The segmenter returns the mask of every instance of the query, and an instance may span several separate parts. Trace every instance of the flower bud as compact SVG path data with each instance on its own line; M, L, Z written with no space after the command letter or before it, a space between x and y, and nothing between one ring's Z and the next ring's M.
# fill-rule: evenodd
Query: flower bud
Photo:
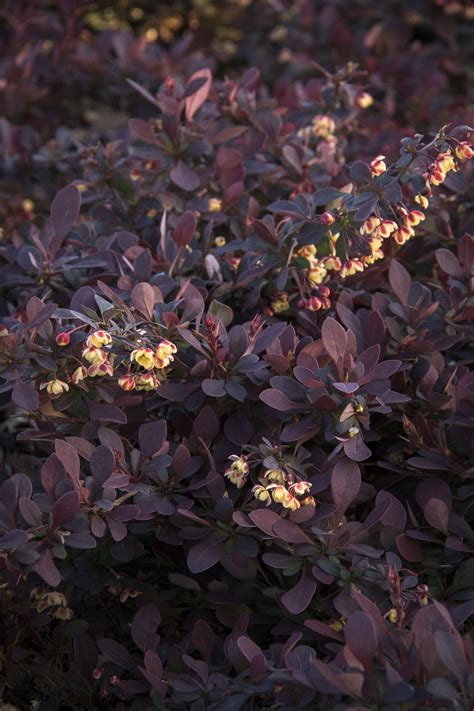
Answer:
M322 224L329 225L333 224L335 222L335 218L330 212L326 211L321 214L321 215L319 219Z
M118 383L119 387L126 391L130 391L136 388L136 383L135 376L130 374L128 375L122 376L118 379Z
M59 346L64 347L68 345L69 345L71 339L69 333L65 332L61 332L56 335L56 344Z
M474 154L473 149L467 141L463 141L456 147L455 152L458 159L463 160L468 160L472 158Z

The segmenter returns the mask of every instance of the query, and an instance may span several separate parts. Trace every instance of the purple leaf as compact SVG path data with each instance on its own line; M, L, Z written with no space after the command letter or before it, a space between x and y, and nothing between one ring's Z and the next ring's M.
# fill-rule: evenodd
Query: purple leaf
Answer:
M303 572L299 580L294 587L282 595L281 601L285 608L292 614L297 615L303 612L309 605L316 591L317 584L315 580Z
M79 496L77 491L70 491L61 496L54 504L52 512L52 528L54 529L62 526L72 521L76 516L79 510Z
M187 555L187 562L189 570L195 574L203 572L215 565L219 560L224 550L222 541L205 541L192 546Z
M51 220L54 231L54 241L56 248L60 245L62 241L71 230L75 224L79 216L81 204L81 197L79 191L75 185L69 185L59 190L53 200L51 208Z
M441 531L447 535L448 533L448 527L449 511L446 503L442 500L435 498L431 498L426 504L423 511L426 520L435 528Z
M276 535L273 530L273 526L278 522L282 520L280 516L275 512L268 509L257 509L249 513L249 518L255 526L256 526L265 533L275 538Z
M363 461L371 456L371 451L365 444L360 434L357 434L356 436L345 441L343 446L346 456L354 461L358 462Z
M155 604L149 603L140 608L137 612L133 620L131 627L131 635L134 642L139 649L144 653L148 649L154 650L159 642L159 637L157 633L157 629L161 621L161 616L159 611Z
M347 346L347 337L344 328L334 319L328 316L323 322L321 333L322 340L324 347L331 358L336 364L339 359L344 357Z
M375 625L371 617L366 613L362 611L355 611L348 619L344 628L344 633L347 644L354 655L364 666L369 673L372 671L373 661L378 647L377 632Z
M444 272L453 277L457 277L462 276L462 270L458 260L454 254L448 250L444 248L440 248L435 251L435 255L439 265Z
M359 492L361 484L361 476L360 469L356 462L346 458L343 458L336 463L333 469L331 477L331 491L333 500L338 510L339 516L342 516Z
M278 518L280 519L273 524L273 529L274 534L286 542L296 544L310 544L313 542L298 525L286 519Z
M22 381L21 379L17 379L13 388L12 395L12 401L20 407L26 410L33 411L37 409L39 405L39 397L35 388L31 385Z
M389 269L389 279L390 285L393 291L402 305L407 305L411 286L411 280L409 275L405 268L396 260L392 260Z
M61 581L61 577L59 571L54 563L51 551L48 548L42 555L32 566L32 570L38 574L46 583L52 587L57 587Z
M211 397L221 397L226 394L225 385L225 380L207 378L203 380L201 385L203 392L207 395Z
M123 669L125 669L131 672L136 672L136 665L131 656L124 646L112 639L107 638L103 638L98 641L98 645L101 652L107 659L113 662Z
M172 170L170 172L170 177L174 184L186 191L193 191L199 188L200 182L198 175L187 166L183 161L179 160Z
M144 460L152 456L162 448L165 442L167 434L167 424L165 420L155 420L155 421L143 424L139 429L139 441L141 457Z

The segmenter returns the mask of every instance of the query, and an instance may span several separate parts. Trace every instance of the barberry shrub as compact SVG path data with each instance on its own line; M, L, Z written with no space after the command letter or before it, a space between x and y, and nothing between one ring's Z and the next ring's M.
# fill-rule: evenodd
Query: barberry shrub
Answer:
M280 708L468 709L474 691L472 642L466 626L472 611L472 530L467 519L471 504L473 377L469 369L473 311L474 239L462 230L467 218L461 199L472 153L469 126L445 126L428 138L416 134L403 139L397 156L361 155L360 138L371 99L351 66L302 84L292 107L277 102L253 69L234 79L216 80L208 68L165 80L155 94L135 83L134 87L150 105L151 119L132 118L123 139L76 148L62 169L68 184L57 191L47 212L29 204L6 236L1 269L5 298L0 361L3 397L16 445L7 455L0 493L0 529L4 678L7 699L26 703L54 692L76 708L214 710Z

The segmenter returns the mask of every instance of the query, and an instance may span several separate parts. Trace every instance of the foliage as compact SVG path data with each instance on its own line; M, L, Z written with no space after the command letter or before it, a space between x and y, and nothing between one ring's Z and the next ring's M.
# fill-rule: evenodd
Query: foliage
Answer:
M141 18L120 6L113 19L100 4L93 18L82 3L27 8L32 20L10 34L5 67L19 60L12 48L29 32L24 65L33 77L23 104L16 98L2 120L8 170L0 269L2 296L0 391L6 415L0 506L2 677L5 700L27 709L37 699L43 708L172 709L468 709L474 692L472 639L468 627L472 604L473 396L472 362L474 247L469 191L472 180L469 111L458 104L460 126L450 120L459 97L449 89L431 96L438 126L422 116L427 96L402 97L403 66L391 73L401 55L425 54L402 39L408 15L396 16L397 2L385 14L361 1L352 37L324 35L330 21L344 22L335 3L321 3L321 25L312 21L312 3L294 3L280 21L296 58L274 83L268 76L282 63L278 36L253 68L256 37L264 37L279 10L266 10L230 56L203 57L199 43L170 35L167 50L137 37L150 28L153 11L144 3ZM121 96L125 125L54 130L82 118L70 113L73 91L87 93L100 84L105 105ZM434 11L426 57L440 49L440 16L460 52L465 40L448 2ZM329 70L313 63L314 44L320 37L324 65L341 46L373 72L367 76L349 61ZM40 62L33 48L44 39L38 17L60 34L69 11L70 22L63 42ZM215 27L241 26L260 9L230 6ZM312 40L293 10L305 11L316 30ZM378 53L390 37L399 39L385 63ZM400 102L391 111L387 98L392 90ZM85 37L79 30L84 22L94 25ZM205 25L202 5L193 9ZM103 30L103 18L119 25Z

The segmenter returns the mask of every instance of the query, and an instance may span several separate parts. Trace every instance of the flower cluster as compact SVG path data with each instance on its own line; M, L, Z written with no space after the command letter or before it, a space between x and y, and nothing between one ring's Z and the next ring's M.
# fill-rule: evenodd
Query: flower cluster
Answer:
M71 361L66 360L68 354L65 354L65 363L74 363L75 367L72 373L60 378L55 374L51 378L40 385L40 389L45 389L52 398L56 398L70 390L70 383L77 385L88 378L107 377L112 378L118 374L117 383L122 390L152 391L158 388L166 370L173 362L177 347L170 341L164 338L153 348L143 344L141 331L135 341L131 341L121 333L111 334L108 330L98 329L89 334L81 351L82 363L77 366L78 359L71 353ZM69 332L59 332L55 339L57 345L63 349L71 344L71 335L75 329ZM125 365L126 372L122 373Z
M292 511L298 510L301 506L315 506L315 501L313 496L307 495L311 488L311 483L303 480L297 480L293 473L281 468L265 470L263 474L259 477L259 483L253 487L252 492L257 500L264 502L269 506L273 502L281 504L283 508Z
M330 210L326 209L318 218L319 223L328 227L321 247L315 244L306 244L295 252L295 257L305 259L309 266L303 270L310 285L320 288L336 273L341 280L361 272L384 257L383 242L391 238L399 247L415 236L415 228L426 219L425 211L429 206L429 199L432 195L432 188L442 184L450 171L457 171L463 161L471 159L474 153L468 141L458 141L453 145L445 146L429 164L423 176L426 188L426 195L418 192L412 198L416 204L408 208L403 201L392 204L388 201L379 202L378 210L358 224L352 217L344 200L336 200L337 205ZM374 181L388 173L385 156L379 155L370 164L370 170ZM299 306L308 310L317 310L330 307L330 302L319 299L324 294L319 294L317 299L302 299ZM274 312L284 309L275 307Z
M36 611L41 614L41 613L45 612L52 617L59 620L66 621L71 620L74 614L72 609L68 606L66 596L62 593L56 591L52 592L45 591L43 588L33 588L31 592L31 597L36 603Z
M228 458L232 459L232 464L225 470L224 476L230 480L230 482L240 489L245 485L249 471L249 465L245 456L232 455Z

